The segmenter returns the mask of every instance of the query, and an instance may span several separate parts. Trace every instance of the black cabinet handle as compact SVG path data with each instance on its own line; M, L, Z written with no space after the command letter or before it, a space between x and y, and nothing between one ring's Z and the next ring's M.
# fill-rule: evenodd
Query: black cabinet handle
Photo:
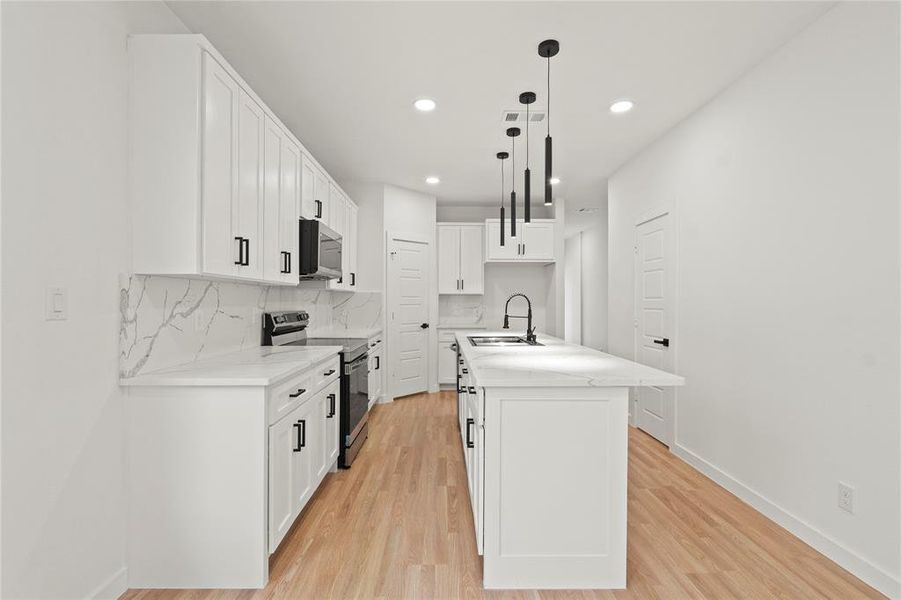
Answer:
M468 374L468 369L464 368L462 370L463 375L464 374Z
M305 446L305 420L299 420L293 425L297 430L297 445L293 449L294 452L300 452Z
M336 370L332 369L325 373L324 372L324 376L329 376L335 373L335 371Z
M670 343L670 342L669 338L662 338L664 339L656 340L658 339L653 340L653 343L658 344L659 344L665 347L669 347Z
M288 395L290 396L288 397L294 398L298 397L307 391L305 390L307 389L302 389L298 388L296 392Z
M471 426L474 425L474 418L466 418L466 448L474 448L474 443L471 437Z
M429 328L429 323L423 323L420 325L421 329L425 329Z
M292 264L292 254L290 251L286 253L287 255L287 270L286 272L290 274L291 273L293 269Z
M317 212L315 216L317 218L322 218L322 203L320 200L316 200L314 201L317 206Z
M376 361L376 365L375 370L379 370L380 368L380 356L377 356L375 357Z
M335 414L335 404L336 396L333 392L332 394L328 394L327 398L329 399L330 405L329 412L326 418L333 418Z
M234 240L238 242L238 259L234 263L235 265L242 266L244 265L244 244L243 242L244 238L239 236L235 236Z
M471 394L475 394L476 392L475 388L473 386L469 386L469 393Z
M351 281L350 285L353 286L355 286L355 272L351 272Z

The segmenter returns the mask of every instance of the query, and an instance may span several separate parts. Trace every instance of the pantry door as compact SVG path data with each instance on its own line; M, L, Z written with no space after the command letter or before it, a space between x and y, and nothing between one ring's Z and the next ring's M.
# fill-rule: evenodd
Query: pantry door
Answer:
M674 241L672 229L672 215L668 212L660 211L636 223L635 236L635 360L640 363L672 373L675 367L674 294L675 280ZM636 388L635 425L669 446L673 443L675 410L675 387L665 387L645 386Z
M429 321L429 301L430 244L428 240L410 236L391 234L388 240L388 347L391 382L390 396L397 397L422 392L428 389L429 354L431 325Z

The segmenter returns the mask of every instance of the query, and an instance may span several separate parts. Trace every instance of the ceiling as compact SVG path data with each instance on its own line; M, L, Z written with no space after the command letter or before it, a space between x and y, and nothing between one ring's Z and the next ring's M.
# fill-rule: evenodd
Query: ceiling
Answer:
M537 55L537 42L550 37L560 40L561 53L551 60L552 125L557 195L566 198L567 218L576 228L587 220L573 211L605 201L607 176L631 156L678 122L822 14L832 3L782 2L169 2L170 7L192 31L205 35L337 180L385 182L437 195L441 204L490 204L499 196L500 174L495 152L510 149L501 116L504 109L519 109L518 93L535 90L539 110L546 107L546 62ZM541 181L544 128L532 129L532 163L536 189ZM635 101L635 110L621 116L607 111L612 101L625 97ZM437 100L437 109L429 114L416 111L411 102L423 95ZM522 188L524 137L519 137L517 155L518 188ZM440 177L441 184L431 187L423 181L428 174Z

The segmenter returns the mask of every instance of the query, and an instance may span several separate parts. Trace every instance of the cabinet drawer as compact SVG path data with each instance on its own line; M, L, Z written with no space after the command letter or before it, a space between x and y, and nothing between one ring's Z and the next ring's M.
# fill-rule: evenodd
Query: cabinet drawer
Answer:
M340 358L336 356L315 366L311 369L312 385L314 390L318 390L332 381L340 377Z
M272 425L288 414L298 406L312 397L316 391L311 373L308 371L288 381L273 388L270 392L268 400L268 423Z

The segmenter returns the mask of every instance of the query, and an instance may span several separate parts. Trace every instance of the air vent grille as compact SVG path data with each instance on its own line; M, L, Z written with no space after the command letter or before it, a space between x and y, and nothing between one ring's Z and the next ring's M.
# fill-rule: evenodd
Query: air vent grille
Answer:
M582 207L577 210L578 213L593 213L598 212L599 209L594 207Z
M512 110L503 111L502 120L504 124L525 124L527 115L526 111ZM543 121L547 113L543 111L529 110L529 121L532 123L538 123Z

